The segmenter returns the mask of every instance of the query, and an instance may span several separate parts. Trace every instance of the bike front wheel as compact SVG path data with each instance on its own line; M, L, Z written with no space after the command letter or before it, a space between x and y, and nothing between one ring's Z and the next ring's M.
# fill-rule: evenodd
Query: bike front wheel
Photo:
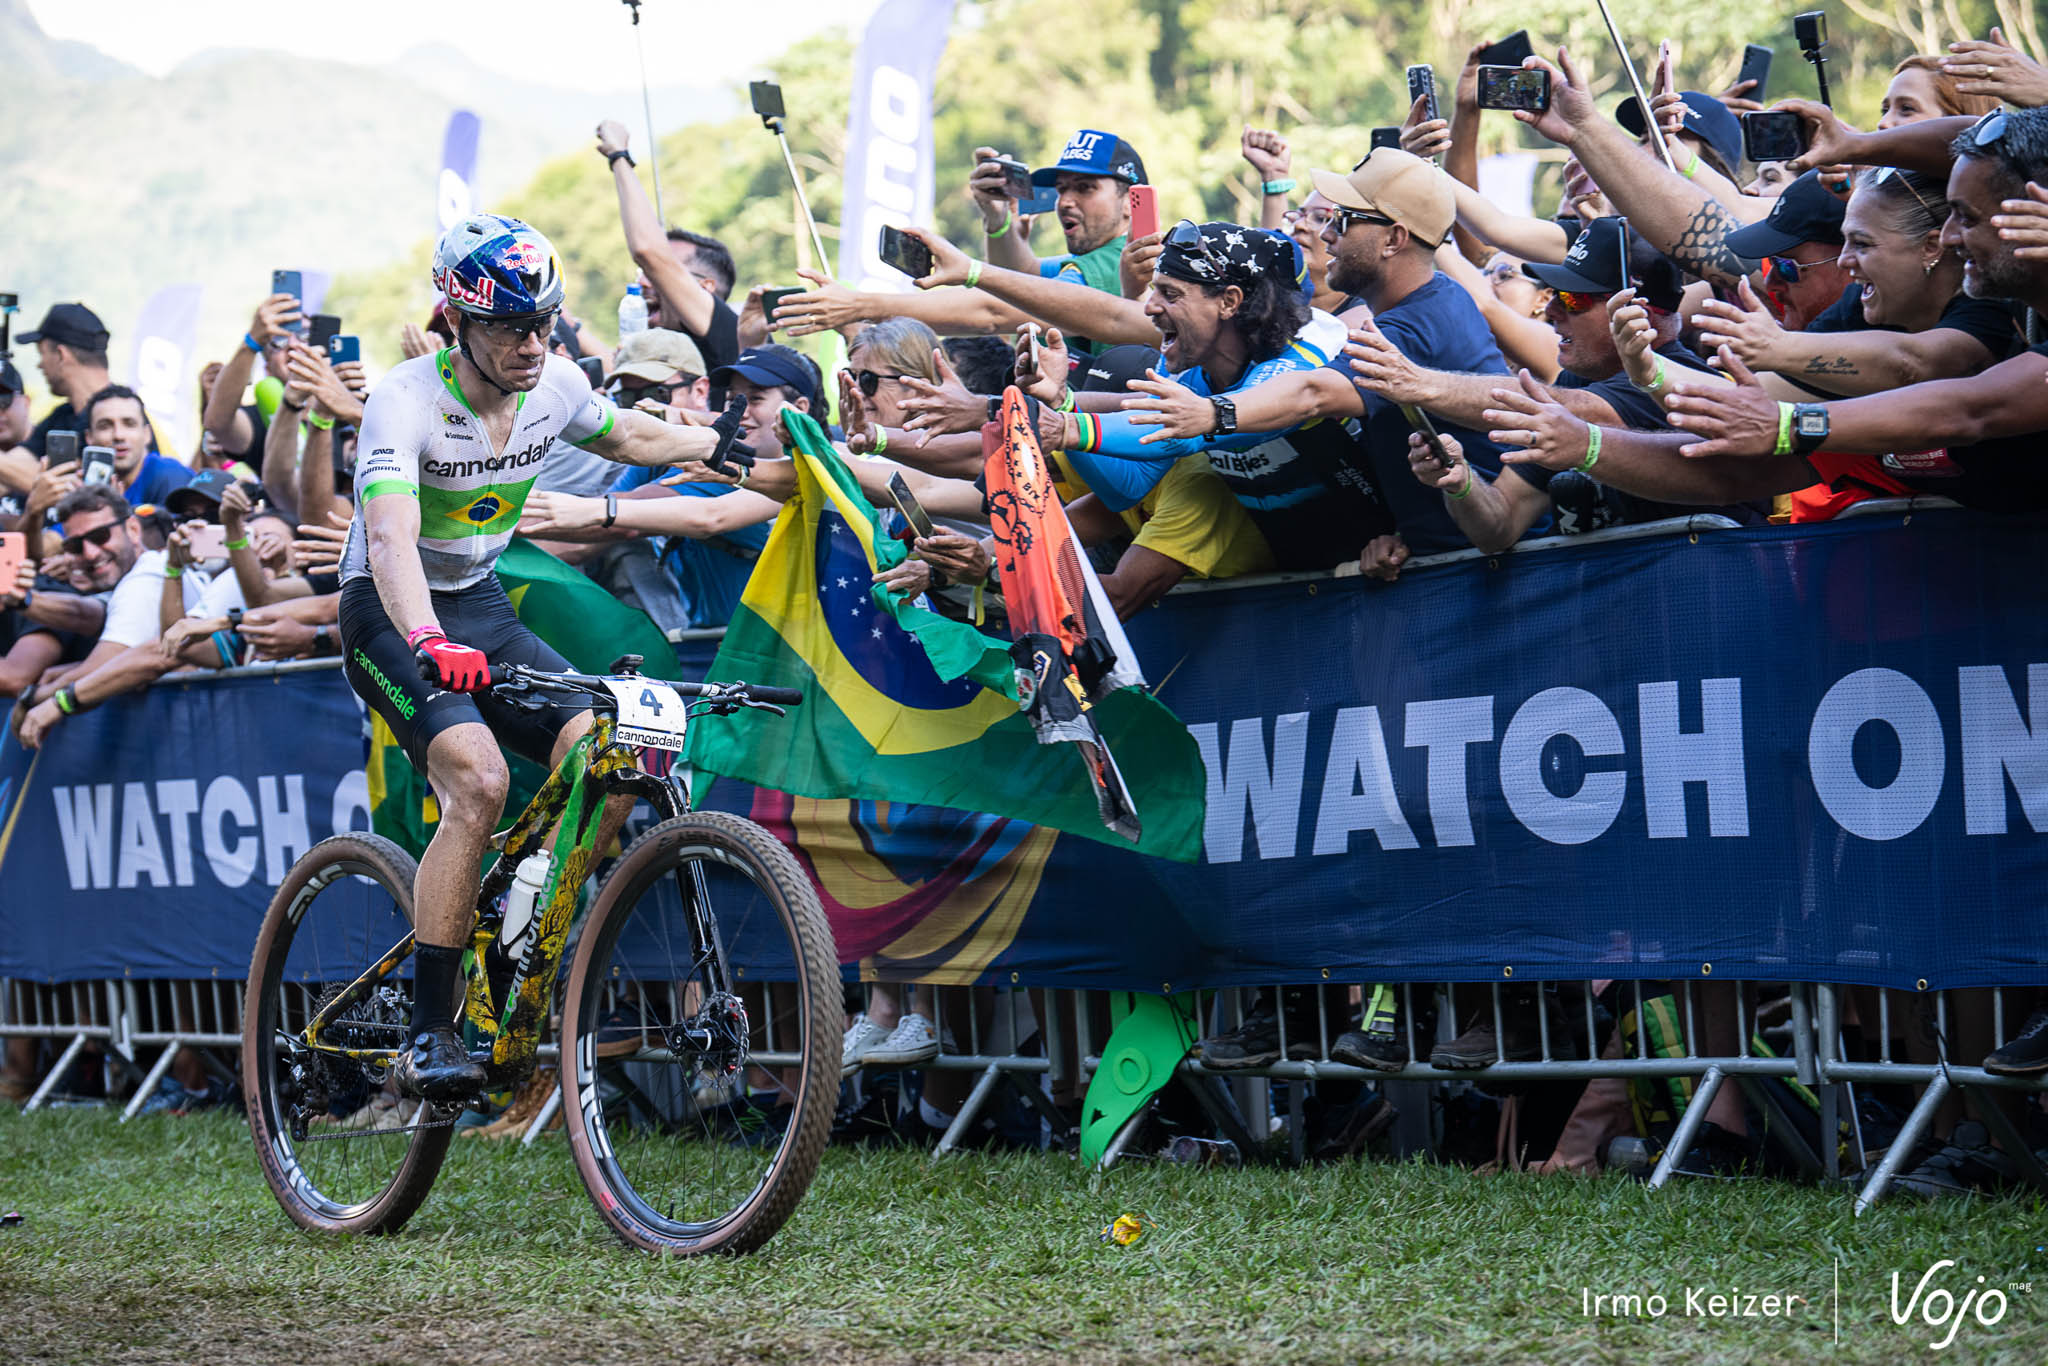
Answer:
M780 1229L813 1181L837 1103L843 1007L836 952L823 908L795 859L763 828L731 814L696 811L667 820L635 842L599 889L568 982L563 1022L562 1072L568 1133L578 1171L610 1227L635 1248L676 1254L752 1252Z
M251 1129L264 1177L288 1216L311 1231L380 1234L398 1231L425 1198L445 1158L455 1117L398 1096L388 1062L405 1045L412 1008L412 982L402 968L383 977L320 1033L325 1049L310 1047L302 1036L312 1018L404 940L410 931L416 863L402 848L379 836L354 832L324 840L296 862L273 898L256 942L247 986L241 1074Z

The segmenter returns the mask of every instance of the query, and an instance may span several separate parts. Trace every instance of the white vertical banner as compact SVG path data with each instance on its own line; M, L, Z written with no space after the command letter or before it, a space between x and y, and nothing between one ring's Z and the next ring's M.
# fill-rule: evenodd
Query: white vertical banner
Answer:
M472 111L457 110L452 113L444 131L440 166L436 187L436 231L443 231L471 213L475 202L475 177L480 136L480 121Z
M859 291L902 291L911 288L906 277L879 261L878 238L881 225L931 225L934 199L934 144L931 113L934 72L947 42L954 0L885 0L867 25L856 59L848 129L838 278Z
M131 385L142 398L160 439L176 443L188 461L196 447L198 366L195 362L198 321L204 295L204 285L191 283L165 287L150 298L139 313L133 330L128 365Z
M1534 153L1519 151L1488 156L1480 160L1477 167L1478 193L1506 213L1528 217L1539 216L1534 213L1532 199L1534 182L1540 163Z

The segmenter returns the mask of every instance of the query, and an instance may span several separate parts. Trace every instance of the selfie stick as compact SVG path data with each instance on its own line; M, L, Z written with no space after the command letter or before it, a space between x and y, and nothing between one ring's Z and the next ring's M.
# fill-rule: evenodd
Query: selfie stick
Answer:
M1804 57L1815 68L1818 84L1819 100L1825 106L1831 106L1826 70L1826 59L1824 55L1825 42L1818 47L1810 49L1802 49Z
M667 222L663 205L659 168L659 152L651 112L651 103L645 65L644 43L639 32L641 0L622 0L631 11L643 91L643 109L648 131L648 151L653 180L657 219L666 227Z
M784 130L784 120L782 116L762 114L763 125L776 136L792 183L797 204L808 228L816 257L816 269L823 273L830 274L830 258L826 255L816 223L808 204L802 185Z
M1668 168L1676 172L1675 162L1632 60L1623 42L1605 0L1596 0L1606 24L1613 45L1622 61L1628 81L1633 91L1656 150Z

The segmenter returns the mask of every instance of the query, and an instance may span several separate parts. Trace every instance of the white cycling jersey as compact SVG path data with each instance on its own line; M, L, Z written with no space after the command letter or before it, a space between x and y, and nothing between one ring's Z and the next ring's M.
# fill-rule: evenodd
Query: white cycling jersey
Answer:
M593 390L581 369L561 355L548 355L537 387L521 394L504 451L492 452L485 426L462 395L450 348L405 362L389 372L368 397L360 430L355 477L356 509L340 565L342 581L370 575L364 512L373 498L395 494L417 498L420 509L419 555L429 590L446 591L467 587L485 578L510 540L548 449L557 437L584 446L612 430L618 410Z

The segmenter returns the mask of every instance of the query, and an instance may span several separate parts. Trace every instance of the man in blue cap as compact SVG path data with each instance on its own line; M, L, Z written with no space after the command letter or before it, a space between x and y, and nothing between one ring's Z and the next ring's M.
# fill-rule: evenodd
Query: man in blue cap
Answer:
M1121 294L1118 265L1130 224L1129 191L1133 185L1147 183L1142 161L1129 144L1113 133L1082 128L1069 139L1053 165L1033 171L1033 186L1057 190L1056 214L1068 247L1068 255L1040 260L1012 223L1017 202L1007 197L1002 169L993 148L977 148L977 165L968 187L982 213L987 240L986 258L991 265L1082 283L1111 294Z
M1686 91L1679 94L1685 110L1683 128L1676 138L1672 153L1678 171L1689 178L1696 176L1698 160L1730 183L1731 187L1739 187L1744 148L1741 126L1735 115L1715 96L1696 91ZM1618 104L1614 118L1628 132L1640 139L1648 136L1640 104L1632 95Z

